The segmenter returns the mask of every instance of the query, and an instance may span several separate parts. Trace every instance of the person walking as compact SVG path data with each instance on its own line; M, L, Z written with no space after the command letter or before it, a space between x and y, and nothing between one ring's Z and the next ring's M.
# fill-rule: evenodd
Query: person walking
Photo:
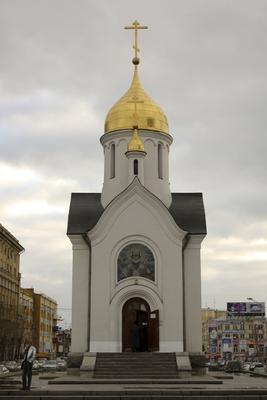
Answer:
M36 348L32 345L31 340L27 339L25 342L25 348L23 354L23 358L21 366L22 372L22 382L23 386L22 389L25 390L30 390L31 386L32 374L32 368L36 355Z

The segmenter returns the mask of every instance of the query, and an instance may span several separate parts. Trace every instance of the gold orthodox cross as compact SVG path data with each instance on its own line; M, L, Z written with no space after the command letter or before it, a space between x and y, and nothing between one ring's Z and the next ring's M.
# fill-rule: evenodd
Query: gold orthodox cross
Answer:
M126 26L125 29L134 29L135 31L135 40L133 48L134 48L135 52L135 57L137 60L138 52L140 51L138 47L138 30L141 29L148 29L148 27L146 26L141 26L137 20L135 20L131 26Z

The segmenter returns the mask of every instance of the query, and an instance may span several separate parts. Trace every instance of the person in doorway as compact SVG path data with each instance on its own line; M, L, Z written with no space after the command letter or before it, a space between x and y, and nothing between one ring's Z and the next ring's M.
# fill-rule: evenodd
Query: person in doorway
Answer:
M22 389L25 390L30 390L31 386L32 374L32 368L36 355L36 349L32 344L30 339L26 339L25 344L25 348L23 354L23 358L21 366L22 372L22 382L23 386Z
M137 320L135 320L132 326L131 332L132 340L132 350L133 352L137 352L140 351L141 340L141 336L140 327Z
M143 321L140 325L140 351L142 352L147 351L147 323Z

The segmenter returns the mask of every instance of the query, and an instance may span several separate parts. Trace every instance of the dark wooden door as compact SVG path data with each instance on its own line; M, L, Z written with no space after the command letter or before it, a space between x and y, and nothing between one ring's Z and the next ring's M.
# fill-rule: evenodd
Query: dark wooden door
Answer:
M148 316L150 312L150 308L147 302L140 298L132 298L125 303L122 310L122 352L132 351L132 329L134 321L136 321L140 327L147 326ZM145 331L145 335L146 336L142 335L141 346L144 350L143 351L147 350L147 337Z
M131 331L133 324L136 319L136 310L129 310L128 312L123 314L122 329L122 351L127 352L133 351L132 350L132 342Z
M147 347L148 351L159 351L159 310L154 311L148 313L147 336Z

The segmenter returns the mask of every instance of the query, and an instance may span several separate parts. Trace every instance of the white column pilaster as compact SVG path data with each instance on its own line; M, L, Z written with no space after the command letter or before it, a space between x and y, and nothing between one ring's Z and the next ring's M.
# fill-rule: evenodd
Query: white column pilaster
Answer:
M200 255L201 243L204 238L204 235L195 235L189 237L189 240L184 250L184 308L185 338L185 347L184 351L191 352L202 352L202 338L201 315L201 262Z
M69 238L71 240L73 248L73 260L72 283L72 334L71 353L85 352L88 351L88 329L89 307L89 294L90 290L89 275L90 251L87 244L81 235L70 235Z

